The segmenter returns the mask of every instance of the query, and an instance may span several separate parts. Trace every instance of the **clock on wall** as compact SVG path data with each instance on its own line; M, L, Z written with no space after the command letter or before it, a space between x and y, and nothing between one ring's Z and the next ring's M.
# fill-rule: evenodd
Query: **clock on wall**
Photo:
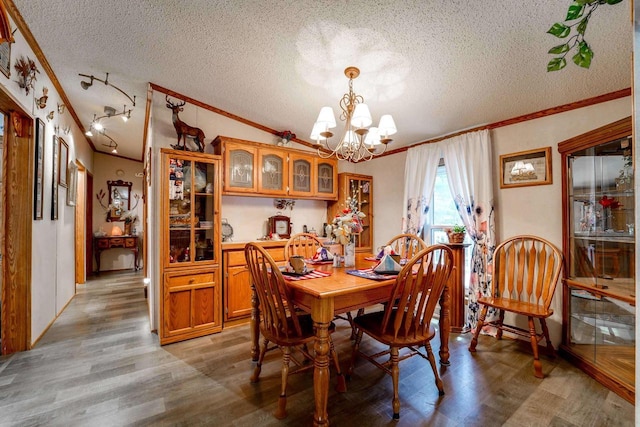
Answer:
M290 218L286 216L280 215L276 215L268 218L268 224L269 234L276 233L282 238L289 238L291 233L291 225Z

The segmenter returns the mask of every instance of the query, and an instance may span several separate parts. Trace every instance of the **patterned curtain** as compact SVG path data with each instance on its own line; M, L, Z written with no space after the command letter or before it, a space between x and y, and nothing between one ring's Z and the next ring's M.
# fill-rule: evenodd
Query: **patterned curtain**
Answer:
M496 245L495 228L495 217L492 176L491 145L488 129L456 136L438 143L442 151L450 189L462 221L474 244L471 261L471 273L469 295L469 306L467 312L467 327L475 328L478 317L478 296L490 296L492 272L491 268L493 253ZM494 319L497 313L489 311L487 319Z
M404 197L405 205L403 213L402 228L402 232L418 235L422 230L429 207L429 204L433 194L438 165L441 155L440 148L435 144L426 144L416 147L410 148L407 153L405 166L404 189Z

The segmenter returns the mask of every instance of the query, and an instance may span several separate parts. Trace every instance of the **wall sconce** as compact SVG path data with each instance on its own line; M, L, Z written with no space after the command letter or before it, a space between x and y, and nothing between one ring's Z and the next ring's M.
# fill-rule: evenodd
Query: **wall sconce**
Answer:
M55 112L54 111L50 111L46 116L46 117L48 121L53 120Z
M36 98L36 103L40 109L44 109L46 107L46 103L48 98L47 93L48 95L48 89L45 87L43 87L43 96L39 98Z
M93 85L94 80L98 81L112 87L121 93L129 99L135 108L135 95L132 99L128 94L118 87L108 82L109 73L106 73L106 77L104 81L92 75L80 74L78 75L89 79L91 80L89 82L85 81L80 82L82 89L86 90Z
M66 106L65 104L59 104L58 102L57 106L57 110L60 115L63 114L64 114Z

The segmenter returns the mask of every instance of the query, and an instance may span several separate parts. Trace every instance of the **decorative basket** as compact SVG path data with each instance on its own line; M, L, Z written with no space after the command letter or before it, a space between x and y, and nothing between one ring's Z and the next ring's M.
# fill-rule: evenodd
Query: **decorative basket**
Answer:
M448 238L450 243L463 243L465 237L465 233L455 233L451 232L453 233L448 233Z

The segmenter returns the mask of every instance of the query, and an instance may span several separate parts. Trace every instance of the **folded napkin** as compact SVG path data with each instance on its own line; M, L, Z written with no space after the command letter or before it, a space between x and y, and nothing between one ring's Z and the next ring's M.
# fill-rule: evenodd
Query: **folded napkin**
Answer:
M399 258L399 256L390 254L385 254L382 258L376 267L373 268L373 271L380 274L397 274L403 268L400 264L395 258Z
M376 259L380 260L381 259L385 256L383 255L395 255L395 253L391 246L386 246L381 248L380 252L376 255Z
M318 248L312 259L312 260L317 262L324 261L329 261L333 260L333 256L326 248L322 247Z

